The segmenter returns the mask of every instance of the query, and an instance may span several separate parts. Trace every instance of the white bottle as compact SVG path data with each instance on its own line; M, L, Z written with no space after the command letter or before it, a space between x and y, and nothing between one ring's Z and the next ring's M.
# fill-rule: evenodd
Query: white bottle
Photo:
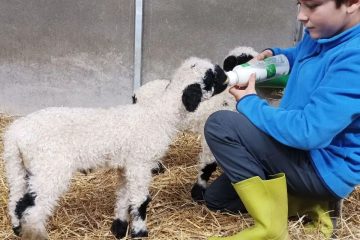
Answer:
M252 61L236 66L232 71L226 72L228 78L226 81L227 84L233 86L231 85L246 83L252 73L256 73L256 82L260 82L272 79L284 75L288 75L290 67L289 62L286 56L282 54L274 56L269 57L261 61Z

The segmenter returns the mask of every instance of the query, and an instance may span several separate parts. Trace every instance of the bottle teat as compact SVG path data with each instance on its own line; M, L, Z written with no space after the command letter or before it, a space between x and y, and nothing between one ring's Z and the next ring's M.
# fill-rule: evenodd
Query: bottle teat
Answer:
M235 85L238 81L238 77L236 73L237 72L231 71L227 72L225 72L225 73L227 77L226 82L225 80L225 84L231 85Z

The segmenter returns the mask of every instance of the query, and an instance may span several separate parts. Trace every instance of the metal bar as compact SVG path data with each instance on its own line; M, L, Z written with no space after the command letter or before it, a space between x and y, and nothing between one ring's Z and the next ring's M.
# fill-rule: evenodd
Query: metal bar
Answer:
M134 91L141 86L142 80L141 82L142 62L142 37L143 17L143 0L136 0L135 7L135 36L134 57L134 76L133 89Z
M296 22L294 36L294 44L296 44L302 40L303 39L304 31L305 30L303 24L299 21L297 20L297 16L299 13L300 9L300 5L298 5L297 9Z

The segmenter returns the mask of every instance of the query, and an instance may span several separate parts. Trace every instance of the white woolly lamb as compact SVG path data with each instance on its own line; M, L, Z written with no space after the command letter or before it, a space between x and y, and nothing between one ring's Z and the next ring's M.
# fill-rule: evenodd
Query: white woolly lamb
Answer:
M199 171L196 182L191 191L191 196L195 201L199 201L203 200L203 194L207 186L210 177L215 170L217 165L213 156L206 142L203 132L205 123L210 114L219 110L235 110L236 102L233 96L226 91L225 91L204 102L200 105L196 111L188 114L181 124L181 129L191 131L202 135L201 140L202 149L199 155L198 169ZM150 104L155 99L159 98L163 93L170 82L167 80L154 80L144 84L140 88L135 91L134 99L137 99L137 102ZM244 63L248 61L258 54L253 48L245 46L239 46L229 52L224 62L224 69L232 70L234 66ZM162 165L159 158L159 165L154 166L161 169Z
M201 134L201 140L202 150L199 155L198 174L197 179L191 190L191 195L194 201L203 201L204 199L203 195L205 191L212 173L216 170L217 164L206 142L203 131L204 131L204 126L207 119L212 113L221 110L236 110L236 102L233 96L226 91L225 91L200 105L196 112L190 113L184 121L184 126L190 130ZM247 62L259 53L252 48L253 47L239 46L229 52L223 63L223 67L225 71L230 71L237 65Z
M200 103L223 91L227 87L224 84L226 77L222 69L206 60L195 58L190 58L178 69L161 97L154 99L153 104L136 104L122 105L107 109L75 108L48 108L28 115L13 122L4 134L4 156L6 172L10 191L9 202L9 211L15 234L20 234L23 239L46 239L47 235L45 227L46 221L51 215L59 197L67 190L72 175L79 170L104 166L121 169L124 182L117 191L117 197L115 209L115 219L112 224L111 231L119 239L126 235L130 215L131 219L130 223L131 235L135 237L148 236L145 219L147 205L150 199L149 194L149 186L151 179L151 169L155 160L164 155L169 145L177 134L179 125L189 112L195 111Z
M209 115L214 112L220 110L236 110L236 102L232 95L225 91L199 106L199 108L196 112L188 114L188 115L185 121L185 125L190 127L191 130L202 134L202 151L199 157L199 163L198 167L199 171L197 179L191 190L191 195L194 201L200 202L204 200L204 193L207 187L209 179L214 171L216 170L217 164L208 146L204 137L203 130L206 121ZM252 47L240 46L230 51L224 60L223 65L223 69L226 71L230 71L236 66L249 61L258 54ZM279 97L279 89L263 88L257 88L257 93L260 97L265 98L273 105L277 105Z
M158 80L153 80L146 83L137 89L135 91L133 97L133 102L134 104L138 103L145 104L152 104L153 100L159 98L163 95L166 88L169 84L170 82L169 80L161 79L156 79Z

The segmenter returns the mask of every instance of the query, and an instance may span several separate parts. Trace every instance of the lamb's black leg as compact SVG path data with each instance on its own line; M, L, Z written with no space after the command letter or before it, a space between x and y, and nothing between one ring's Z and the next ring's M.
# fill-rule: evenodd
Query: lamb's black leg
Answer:
M126 236L127 231L128 223L127 221L122 221L119 219L115 219L112 224L111 229L112 234L118 239L120 239Z
M204 201L204 195L206 188L206 184L209 180L213 172L216 170L217 164L216 162L211 162L213 163L208 164L201 170L202 174L200 175L201 183L199 181L194 184L191 190L191 195L192 199L196 202L200 202Z
M25 193L23 197L16 203L15 212L16 215L19 220L22 218L23 214L28 207L31 207L35 205L35 201L36 195L35 193ZM21 232L21 225L17 226L13 226L13 231L16 236L20 236Z
M138 222L140 223L145 222L146 216L146 210L148 205L151 200L152 199L148 196L146 200L137 208L131 207L130 211L133 221L132 225L135 226L137 223ZM135 231L134 227L131 231L131 234L132 238L148 237L148 232L146 228L144 229L136 229ZM138 225L142 225L144 224L140 224Z
M151 168L151 171L153 175L157 175L161 174L165 172L165 168L163 164L160 162L158 162L156 168L155 166L152 170Z

